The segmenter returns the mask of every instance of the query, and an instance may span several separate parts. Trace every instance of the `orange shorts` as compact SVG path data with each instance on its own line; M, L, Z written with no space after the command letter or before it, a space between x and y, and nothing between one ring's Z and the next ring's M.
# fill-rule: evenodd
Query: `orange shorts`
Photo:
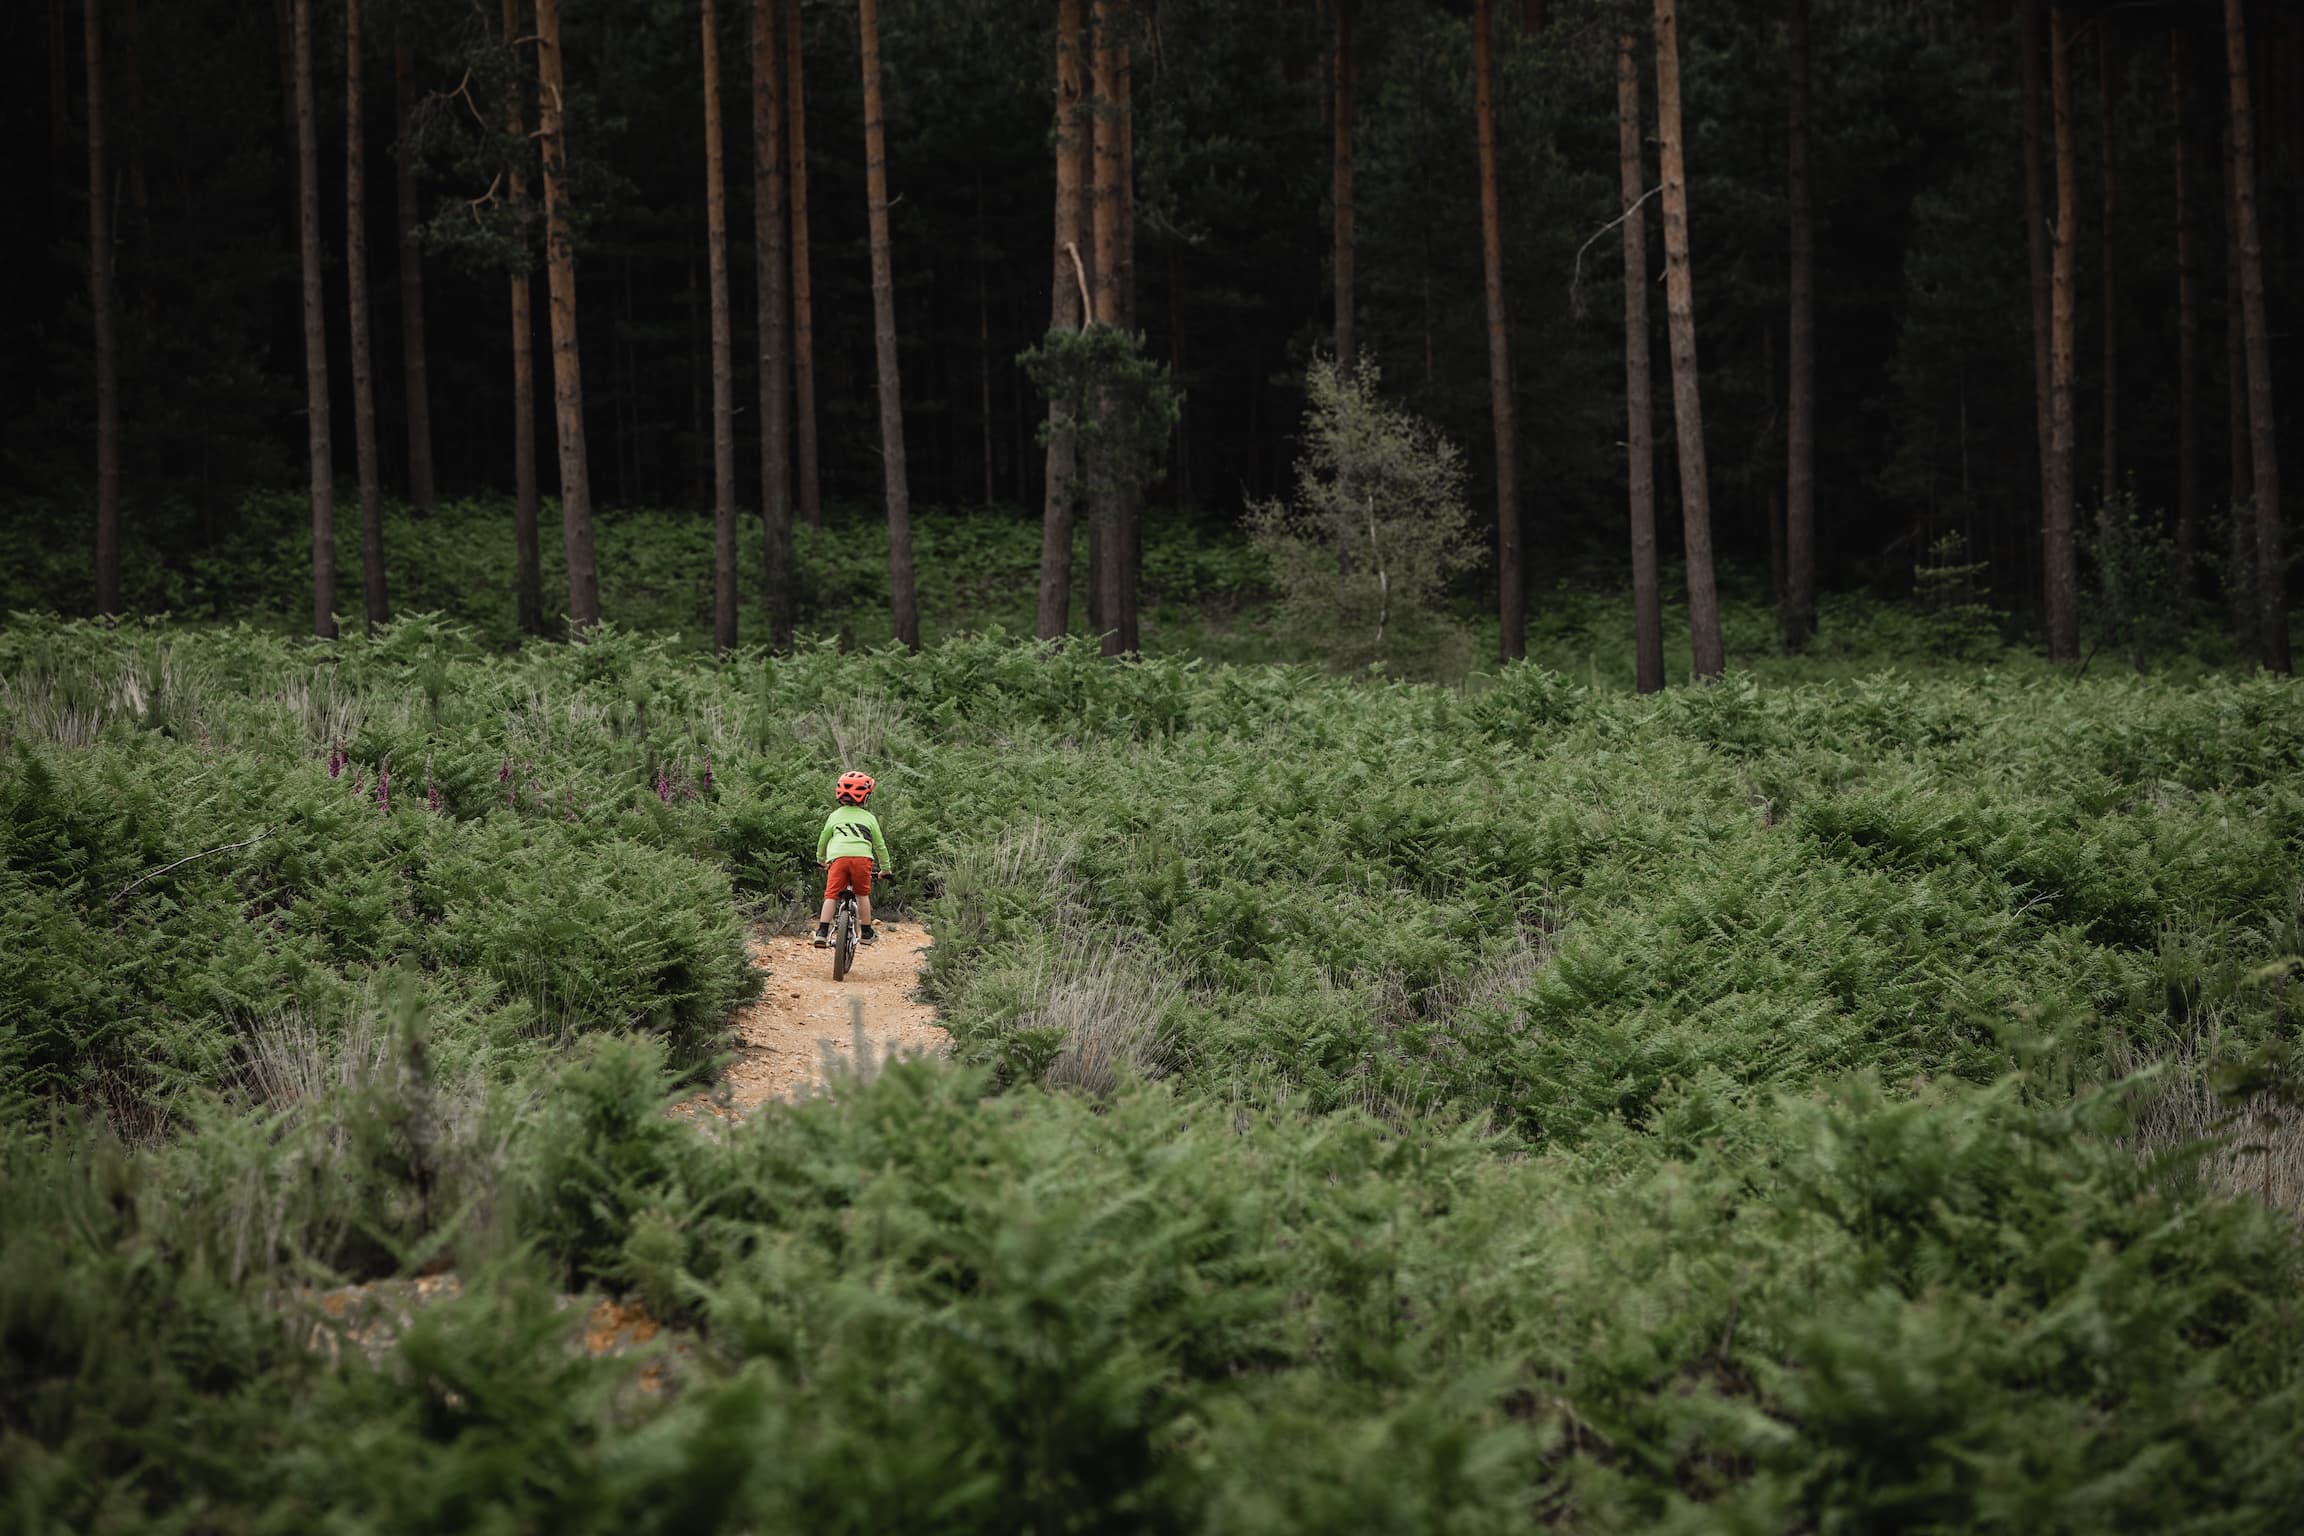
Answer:
M874 860L867 856L850 856L831 860L828 866L824 899L828 901L834 900L846 890L852 888L862 897L870 898Z

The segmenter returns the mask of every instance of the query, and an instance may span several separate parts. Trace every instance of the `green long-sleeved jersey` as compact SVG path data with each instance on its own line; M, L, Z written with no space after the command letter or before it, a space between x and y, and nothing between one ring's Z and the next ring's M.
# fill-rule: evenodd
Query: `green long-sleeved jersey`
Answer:
M886 843L876 817L870 811L858 806L838 805L829 815L820 834L817 851L818 862L845 857L874 857L884 868L891 863Z

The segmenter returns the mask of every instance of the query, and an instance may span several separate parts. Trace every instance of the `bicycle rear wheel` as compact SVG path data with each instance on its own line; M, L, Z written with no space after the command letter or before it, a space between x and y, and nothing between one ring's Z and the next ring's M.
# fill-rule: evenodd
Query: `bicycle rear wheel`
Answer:
M852 894L843 894L835 913L833 939L833 973L835 981L843 981L851 966L857 942L858 924L856 904Z

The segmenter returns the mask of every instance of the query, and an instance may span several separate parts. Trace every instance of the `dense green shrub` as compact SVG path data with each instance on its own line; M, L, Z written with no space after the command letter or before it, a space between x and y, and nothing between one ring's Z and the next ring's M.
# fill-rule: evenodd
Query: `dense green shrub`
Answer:
M328 1370L297 1343L310 1303L221 1280L217 1227L181 1218L174 1202L252 1170L245 1156L127 1160L91 1141L69 1142L94 1181L7 1208L10 1398L0 1449L19 1520L127 1519L198 1502L229 1524L307 1526L355 1516L400 1529L507 1519L524 1528L1091 1528L1256 1523L1516 1529L1539 1516L1605 1528L1708 1523L2083 1531L2189 1522L2277 1530L2298 1497L2294 1230L2246 1204L2176 1202L2101 1134L2113 1117L2101 1100L2028 1108L2021 1081L1899 1098L1868 1080L1731 1114L1687 1096L1577 1152L1507 1160L1474 1135L1397 1134L1366 1118L1255 1114L1139 1088L1106 1109L1030 1092L987 1101L973 1076L914 1063L714 1141L654 1114L643 1062L594 1063L570 1110L523 1121L509 1155L563 1170L556 1188L625 1194L622 1248L700 1329L667 1397L634 1392L631 1364L572 1357L542 1266L474 1264L462 1298L422 1311L390 1350ZM5 1171L15 1188L58 1155L18 1138ZM172 1363L157 1381L103 1375L158 1350ZM192 1433L140 1434L161 1413Z

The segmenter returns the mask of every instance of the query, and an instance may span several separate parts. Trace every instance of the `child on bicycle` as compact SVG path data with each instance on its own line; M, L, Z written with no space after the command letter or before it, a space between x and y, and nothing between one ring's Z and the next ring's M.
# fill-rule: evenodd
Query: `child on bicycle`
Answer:
M829 947L836 900L851 888L858 896L862 943L876 943L870 895L876 859L884 872L890 857L878 820L865 805L876 786L871 776L852 770L841 775L836 787L836 804L820 834L816 858L827 870L826 886L813 946Z

